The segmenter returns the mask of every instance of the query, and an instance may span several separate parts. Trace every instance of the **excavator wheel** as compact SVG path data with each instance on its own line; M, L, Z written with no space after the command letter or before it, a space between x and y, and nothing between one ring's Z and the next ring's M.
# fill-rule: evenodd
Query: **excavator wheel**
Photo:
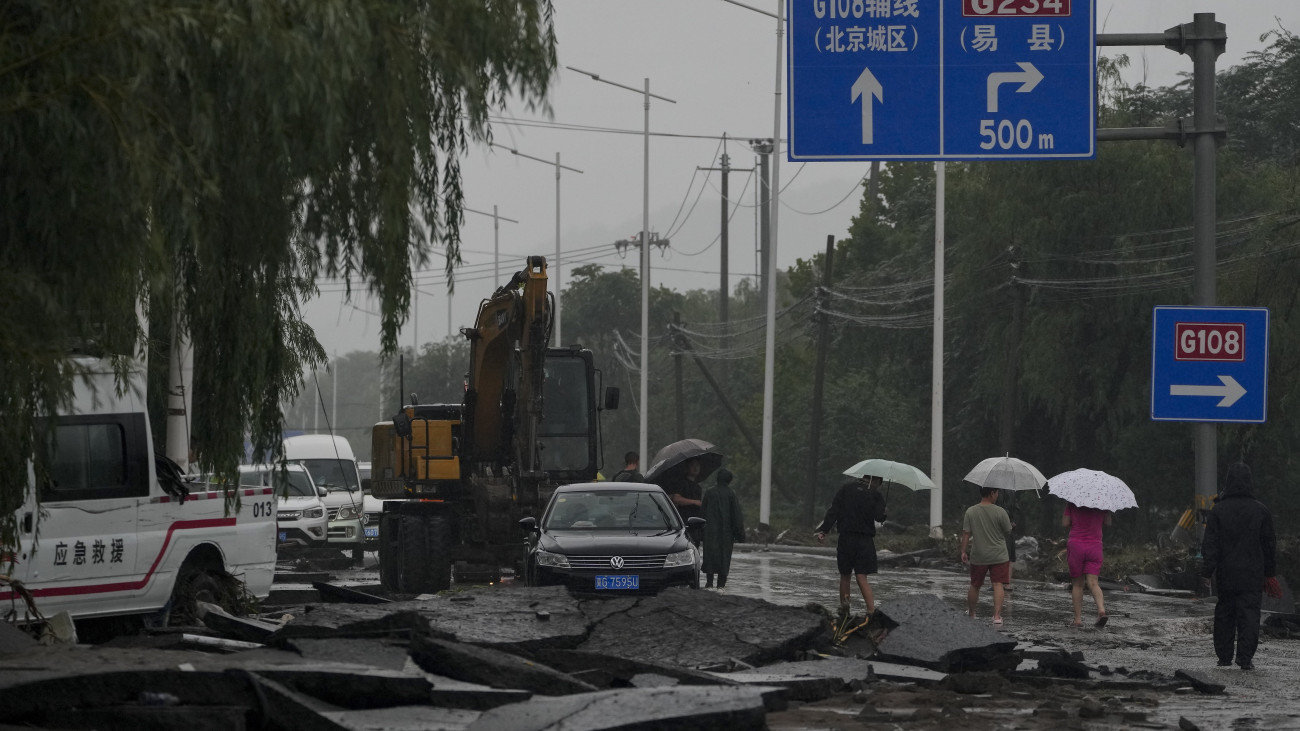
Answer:
M380 539L378 551L380 580L381 586L386 590L394 592L400 590L401 562L402 556L400 538L400 517L394 513L384 513L380 519Z
M399 579L400 591L414 594L439 592L451 587L451 563L449 558L451 543L451 519L444 515L402 515L400 533L402 571Z

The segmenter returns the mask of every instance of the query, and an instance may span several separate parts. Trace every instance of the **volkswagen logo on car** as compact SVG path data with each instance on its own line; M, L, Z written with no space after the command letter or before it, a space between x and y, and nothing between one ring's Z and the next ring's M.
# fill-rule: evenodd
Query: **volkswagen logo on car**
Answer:
M617 570L621 570L624 565L624 561L623 557L619 556L614 556L610 558L610 563L613 568Z

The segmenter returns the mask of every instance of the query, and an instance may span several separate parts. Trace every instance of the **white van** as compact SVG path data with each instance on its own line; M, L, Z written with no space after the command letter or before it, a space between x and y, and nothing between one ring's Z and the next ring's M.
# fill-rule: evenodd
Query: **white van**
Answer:
M327 546L349 552L354 561L361 562L365 548L366 530L369 519L365 510L360 478L354 454L346 438L328 435L299 435L283 439L285 461L305 467L317 486L325 488L328 492L323 499L329 516Z
M56 416L56 444L47 481L37 487L34 474L29 471L29 494L16 515L19 533L12 576L27 585L40 612L47 617L66 610L76 619L159 612L175 597L178 604L192 604L195 597L207 599L220 592L220 571L236 576L253 596L265 599L271 587L276 559L275 498L272 487L247 487L229 495L204 483L183 483L177 473L158 476L153 445L144 401L145 373L140 369L130 373L123 393L119 396L110 362L82 357L74 361L86 374L76 382L72 407ZM14 591L0 589L0 603L7 607L15 600ZM22 621L30 621L20 600L15 602ZM237 511L232 503L237 496L241 505ZM7 560L0 570L10 570Z

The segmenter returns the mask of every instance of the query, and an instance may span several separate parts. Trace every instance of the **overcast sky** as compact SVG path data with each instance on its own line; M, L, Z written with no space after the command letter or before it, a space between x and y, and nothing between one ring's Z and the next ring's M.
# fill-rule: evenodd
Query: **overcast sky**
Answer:
M772 136L776 71L776 19L721 0L554 0L559 66L550 95L551 117L516 108L502 113L494 125L495 143L547 162L518 158L505 149L475 145L463 163L467 207L489 215L466 212L462 249L464 262L450 312L451 332L470 324L479 303L493 288L494 205L501 216L498 234L501 278L520 268L528 254L545 254L552 263L551 278L567 285L571 264L595 262L611 267L638 265L635 249L622 258L613 242L636 234L642 225L644 108L640 88L647 77L653 93L676 101L652 100L650 116L650 228L672 242L666 253L653 253L651 282L685 290L719 286L720 174L699 169L719 166L724 132L731 166L730 284L757 272L756 182L749 169L757 160L747 140ZM843 239L861 198L860 183L870 164L861 162L790 163L783 158L779 169L781 190L777 263L783 269L824 249L827 234ZM1300 31L1300 5L1293 0L1098 0L1097 30L1106 33L1152 33L1191 21L1195 12L1213 12L1227 26L1228 44L1218 68L1239 64L1249 52L1263 48L1260 35L1279 26ZM378 349L378 309L363 296L349 305L329 291L306 308L307 317L329 354ZM445 339L449 332L448 301L440 258L418 275L417 308L401 334L402 345ZM1159 47L1103 49L1105 56L1126 53L1132 61L1127 78L1154 86L1169 85L1191 69L1190 59ZM563 170L560 181L561 267L556 272L556 181L554 161L559 152L561 165L583 171ZM638 89L638 93L593 80L565 66L591 71L613 82ZM741 0L774 13L776 0Z

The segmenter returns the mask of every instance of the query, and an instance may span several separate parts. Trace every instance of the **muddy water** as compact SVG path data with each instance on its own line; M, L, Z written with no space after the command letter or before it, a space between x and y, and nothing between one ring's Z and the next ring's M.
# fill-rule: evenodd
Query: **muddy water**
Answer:
M1134 671L1143 669L1169 675L1180 669L1199 673L1207 679L1227 685L1226 694L1215 697L1192 693L1166 694L1150 719L1176 729L1182 716L1204 729L1300 729L1300 641L1261 638L1253 671L1216 667L1210 632L1214 601L1165 597L1131 591L1109 591L1103 596L1110 619L1105 629L1069 629L1072 613L1070 595L1063 584L1033 582L1016 579L1005 603L1003 632L1020 641L1081 651L1087 664ZM767 552L736 552L725 592L764 599L778 604L799 605L815 600L831 608L837 602L837 576L834 556ZM957 610L964 611L968 581L955 562L951 571L919 568L885 569L871 579L876 602L886 609L892 596L927 592L941 597ZM977 613L978 621L992 621L992 596L986 584ZM1084 598L1084 620L1095 618L1095 608L1089 595ZM862 599L853 586L853 611L862 612Z

